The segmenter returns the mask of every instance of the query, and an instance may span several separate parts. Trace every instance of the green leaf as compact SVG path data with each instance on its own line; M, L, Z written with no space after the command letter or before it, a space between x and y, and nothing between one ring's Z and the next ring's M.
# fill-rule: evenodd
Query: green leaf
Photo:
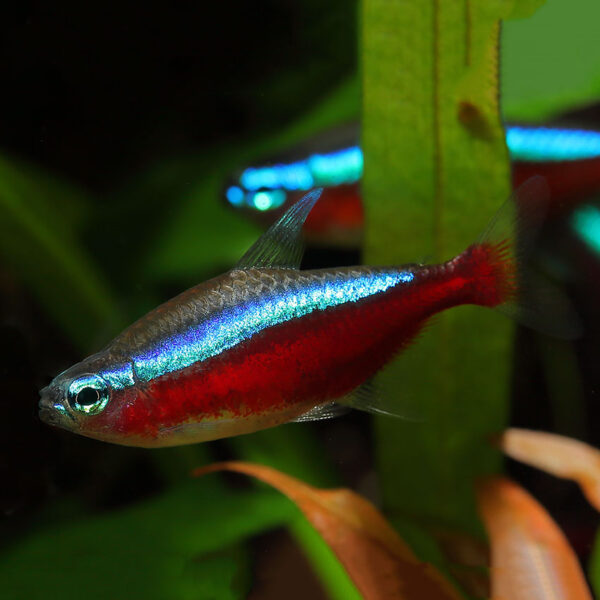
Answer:
M589 560L588 569L588 575L591 585L596 597L600 596L600 536L597 532L591 556Z
M250 462L254 462L273 467L312 485L324 487L339 483L336 478L334 470L324 457L325 451L316 439L310 424L304 423L291 423L251 434L232 438L229 442L239 456Z
M499 24L507 5L480 0L467 3L365 0L363 11L363 146L365 153L364 193L366 214L366 264L401 264L432 256L435 262L449 259L472 244L509 192L508 156L498 109L496 68ZM440 521L459 529L478 530L472 487L474 476L499 469L499 458L484 442L488 433L502 429L505 422L510 340L508 323L494 313L480 308L462 307L444 313L398 361L395 387L387 388L392 400L407 397L425 413L422 424L381 417L376 420L379 465L385 504L390 510Z
M183 571L182 580L183 585L178 586L181 591L181 597L187 600L196 600L200 598L212 598L220 600L235 600L247 597L247 591L249 587L250 573L249 557L242 547L238 546L199 556L188 563Z
M94 341L94 332L118 322L119 317L115 302L105 280L86 255L74 234L74 230L83 220L87 212L87 200L83 194L41 172L0 158L0 260L20 279L26 284L52 317L80 348L87 349Z
M600 3L595 0L547 0L546 4L539 9L531 19L508 21L503 25L502 44L502 85L503 113L508 120L543 121L563 112L597 101L600 96L600 45L598 41L598 23L600 19Z
M297 512L291 503L278 494L264 491L240 492L226 492L203 482L181 486L162 496L131 508L62 525L33 535L4 554L0 563L0 579L2 583L2 597L8 600L32 600L44 598L80 599L83 593L87 600L126 597L130 600L213 598L245 598L243 581L247 578L245 559L235 544L252 535L297 517Z
M188 178L188 186L181 194L172 196L172 206L176 207L146 256L141 268L142 275L151 280L184 281L193 284L231 267L261 233L259 228L228 208L219 196L225 177L233 166L226 159L216 160L213 165L208 159L195 159L193 169L195 174Z

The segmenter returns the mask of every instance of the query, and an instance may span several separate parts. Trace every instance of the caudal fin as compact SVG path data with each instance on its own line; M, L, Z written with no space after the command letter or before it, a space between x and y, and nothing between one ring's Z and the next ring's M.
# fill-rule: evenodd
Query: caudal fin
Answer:
M493 218L482 236L458 258L462 269L467 270L469 279L473 282L472 295L473 303L494 308L500 312L534 329L553 336L567 339L576 337L580 332L579 321L565 296L530 265L531 251L536 234L545 216L549 198L549 190L544 178L536 176L523 183L503 205Z

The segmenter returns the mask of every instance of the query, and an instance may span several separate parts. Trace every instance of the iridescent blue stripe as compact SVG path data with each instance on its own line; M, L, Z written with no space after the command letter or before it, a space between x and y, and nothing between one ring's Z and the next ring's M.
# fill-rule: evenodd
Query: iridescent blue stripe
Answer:
M249 167L242 172L239 179L241 185L248 191L255 191L263 189L277 189L281 188L289 191L306 190L316 187L355 182L362 176L363 166L363 158L361 150L357 145L327 153L316 153L298 161L261 167ZM228 197L237 193L227 190Z
M363 155L359 146L353 145L327 153L316 153L296 161L265 166L250 167L242 171L237 185L229 186L225 193L228 202L236 207L245 206L252 209L263 211L279 208L286 201L286 192L307 190L316 187L323 187L355 183L361 179L363 172ZM586 130L512 126L506 129L506 139L512 160L539 162L577 160L600 156L600 132Z
M119 390L133 386L135 384L135 380L131 361L128 360L124 362L118 362L102 369L98 369L98 374L109 384L112 389Z
M313 312L360 300L383 292L399 284L412 282L414 275L411 271L398 272L380 272L356 277L325 281L316 278L303 289L290 289L275 297L271 296L260 297L245 304L226 309L194 328L165 340L152 349L133 357L137 376L145 382L165 374L189 367L195 363L218 355L268 328L309 314Z
M600 132L587 130L548 128L543 127L535 128L513 126L508 128L506 132L507 143L513 160L540 162L576 160L591 158L600 156Z

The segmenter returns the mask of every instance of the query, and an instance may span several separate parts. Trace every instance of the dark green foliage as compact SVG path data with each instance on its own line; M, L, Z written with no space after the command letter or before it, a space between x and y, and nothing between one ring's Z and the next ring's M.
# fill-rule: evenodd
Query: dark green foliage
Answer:
M98 331L98 324L117 326L120 319L115 300L103 276L91 261L75 233L89 209L89 202L84 193L38 170L20 165L3 158L0 161L0 256L4 264L10 268L18 279L26 283L50 315L80 348L89 350L92 340Z
M83 595L90 600L123 597L133 600L211 598L244 598L248 587L247 559L239 542L254 534L289 521L295 514L295 509L286 499L275 493L259 491L228 492L205 480L179 486L157 498L126 509L50 527L24 540L1 558L0 571L4 598L15 600L57 596L78 599Z

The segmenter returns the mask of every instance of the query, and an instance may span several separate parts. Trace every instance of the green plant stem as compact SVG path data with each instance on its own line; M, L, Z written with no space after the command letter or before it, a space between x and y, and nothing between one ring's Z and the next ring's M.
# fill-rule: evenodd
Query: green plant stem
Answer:
M362 15L363 146L365 153L364 191L366 215L365 263L372 264L398 264L432 257L435 262L452 258L475 240L509 192L509 163L499 111L497 70L500 5L480 1L364 0ZM395 386L387 391L395 399L409 398L426 416L422 424L383 418L376 419L378 458L385 504L388 509L477 531L472 491L474 477L499 469L499 458L486 444L486 435L504 428L511 326L495 313L480 308L460 307L438 317L414 346L398 360Z

